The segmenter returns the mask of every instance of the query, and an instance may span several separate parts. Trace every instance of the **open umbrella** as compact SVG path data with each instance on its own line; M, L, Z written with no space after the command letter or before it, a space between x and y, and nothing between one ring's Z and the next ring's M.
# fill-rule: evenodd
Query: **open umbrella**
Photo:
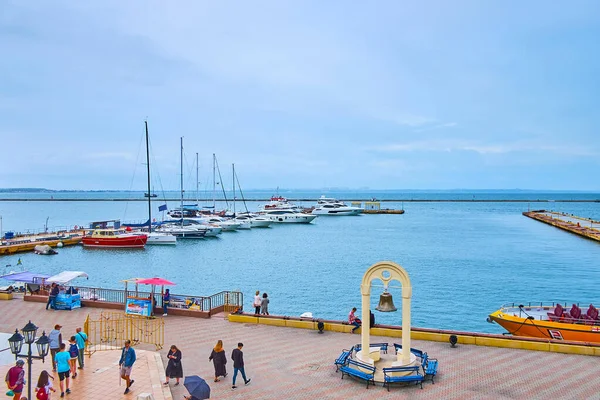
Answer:
M144 278L136 280L136 284L144 284L151 285L151 298L154 299L155 287L157 286L161 286L161 290L160 294L162 299L165 285L176 285L172 282L163 278L157 277L152 278ZM152 316L154 313L154 307L152 307Z
M186 376L184 380L184 385L190 394L190 395L199 400L208 399L210 398L210 387L203 378L196 375L192 376Z
M163 278L157 277L153 277L155 278L150 278L138 279L136 283L140 284L159 285L174 285L176 284Z

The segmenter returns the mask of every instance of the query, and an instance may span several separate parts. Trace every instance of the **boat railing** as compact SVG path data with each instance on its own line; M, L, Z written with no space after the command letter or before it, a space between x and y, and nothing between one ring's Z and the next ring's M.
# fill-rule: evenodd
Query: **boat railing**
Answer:
M567 313L562 316L555 318L554 321L564 323L588 325L600 325L600 319L596 319L594 320L587 317L586 311L590 305L583 305L583 309L581 303L564 301L565 302L538 302L516 303L507 303L501 306L500 310L506 313L511 312L518 309L523 311L527 316L527 312L536 309L541 309L546 310L551 314L554 310L559 303ZM573 304L582 309L581 318L573 318L568 312Z

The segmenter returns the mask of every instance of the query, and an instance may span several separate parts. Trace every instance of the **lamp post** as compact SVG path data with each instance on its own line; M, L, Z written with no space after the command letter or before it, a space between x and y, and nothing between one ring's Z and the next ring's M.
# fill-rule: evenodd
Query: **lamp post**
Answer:
M40 359L44 362L49 350L49 338L46 336L44 331L37 341L35 340L38 327L30 321L29 321L22 330L23 335L16 329L14 334L8 339L11 353L15 355L15 359L21 358L26 359L28 366L27 387L28 385L28 399L32 399L31 394L31 371L32 359ZM24 342L28 345L28 350L27 354L20 354ZM38 351L38 355L32 355L32 345L35 341Z

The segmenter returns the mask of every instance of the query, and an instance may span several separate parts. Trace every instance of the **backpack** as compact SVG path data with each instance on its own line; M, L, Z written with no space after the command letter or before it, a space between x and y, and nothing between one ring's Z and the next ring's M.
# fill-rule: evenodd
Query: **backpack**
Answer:
M48 395L46 391L45 387L40 387L42 388L39 388L36 394L36 399L39 400L48 400Z
M78 357L78 349L76 344L71 344L69 350L70 355L72 358L77 357Z

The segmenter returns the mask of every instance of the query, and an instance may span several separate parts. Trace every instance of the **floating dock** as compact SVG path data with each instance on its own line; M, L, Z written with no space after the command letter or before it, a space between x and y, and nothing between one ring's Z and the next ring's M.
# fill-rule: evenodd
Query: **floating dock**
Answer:
M596 241L600 241L600 221L598 221L565 213L543 210L536 210L532 211L523 212L523 215L578 235Z
M15 236L11 238L0 238L0 255L8 255L18 253L33 251L36 245L47 245L51 247L59 247L78 244L83 238L84 231L78 230L76 231L68 231L30 235Z
M402 209L399 210L397 209L381 208L381 204L380 201L366 201L363 213L368 214L404 214L404 210ZM358 202L352 202L352 205L360 207L362 203Z

